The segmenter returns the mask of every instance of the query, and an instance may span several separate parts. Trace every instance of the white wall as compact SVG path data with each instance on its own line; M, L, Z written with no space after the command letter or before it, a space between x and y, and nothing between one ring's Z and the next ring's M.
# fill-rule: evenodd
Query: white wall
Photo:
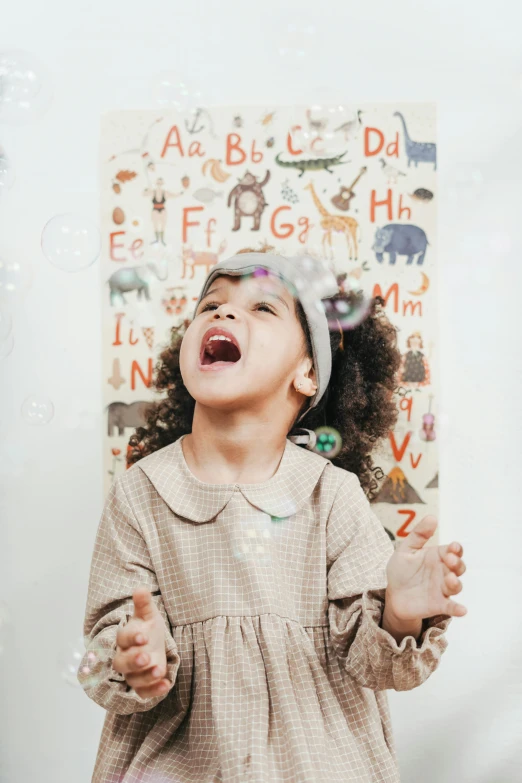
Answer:
M0 659L0 780L4 783L87 783L90 778L104 712L60 677L68 646L81 634L91 550L102 505L99 298L97 266L74 275L58 271L46 261L40 249L40 231L50 217L69 210L98 218L97 162L100 113L115 108L153 108L154 74L166 68L204 88L208 103L273 105L307 101L437 100L439 107L439 283L443 410L439 430L441 470L441 542L462 541L468 567L460 600L469 608L467 617L454 620L448 632L449 646L438 671L417 691L390 695L403 783L515 783L522 760L522 625L516 596L521 587L520 468L522 354L520 340L522 172L521 11L517 0L488 3L471 0L352 2L346 0L251 3L237 0L139 3L135 0L62 0L5 2L0 31L0 49L22 48L37 55L49 68L54 86L51 110L32 125L0 127L0 140L17 170L16 184L0 202L0 242L34 265L33 287L15 314L15 349L1 365L0 464L1 481L0 598L11 610ZM49 396L55 404L55 417L47 427L31 428L20 418L21 401L31 393ZM302 37L310 52L296 68L277 52L288 45L287 25L315 25L315 35Z

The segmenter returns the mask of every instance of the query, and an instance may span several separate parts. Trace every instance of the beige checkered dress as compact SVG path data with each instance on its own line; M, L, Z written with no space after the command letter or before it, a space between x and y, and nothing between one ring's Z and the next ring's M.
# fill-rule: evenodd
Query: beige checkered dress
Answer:
M187 469L180 440L141 460L113 483L99 527L92 561L84 628L87 651L80 667L89 666L92 672L78 676L88 695L107 711L93 777L94 783L335 783L393 783L400 781L385 689L408 690L420 685L435 670L448 643L444 635L451 618L442 614L425 621L419 643L410 635L399 644L380 626L386 582L386 565L393 551L393 544L369 504L356 475L331 465L330 461L288 441L277 472L267 483L215 485L201 482ZM132 616L132 592L141 583L149 587L165 620L168 676L176 684L167 695L142 700L111 667L117 629ZM94 668L92 650L99 656Z

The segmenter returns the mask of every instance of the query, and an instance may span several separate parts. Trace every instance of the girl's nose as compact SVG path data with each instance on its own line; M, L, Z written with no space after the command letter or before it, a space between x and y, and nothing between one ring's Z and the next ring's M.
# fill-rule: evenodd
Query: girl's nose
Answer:
M228 303L224 303L217 308L214 312L214 317L221 317L236 318L237 314L234 308Z

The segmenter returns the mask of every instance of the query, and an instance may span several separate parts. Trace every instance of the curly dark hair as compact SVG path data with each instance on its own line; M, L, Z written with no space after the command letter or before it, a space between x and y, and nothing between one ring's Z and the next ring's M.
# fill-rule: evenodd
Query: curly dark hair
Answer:
M374 499L379 485L377 480L384 477L382 469L373 465L372 453L381 441L386 438L397 421L398 409L393 398L401 356L397 346L397 331L382 309L385 303L381 296L372 297L367 316L355 328L329 331L332 356L332 373L327 390L318 405L303 417L297 426L313 430L327 425L338 431L342 440L341 450L331 461L334 465L356 474L370 502ZM127 467L191 432L195 402L185 386L181 375L179 359L182 339L190 321L186 320L181 326L171 328L170 344L161 352L156 366L154 390L167 395L148 406L146 414L147 427L138 427L130 439L127 451ZM296 312L305 336L307 355L312 359L312 348L305 314L299 299L294 299ZM351 308L361 292L341 291L333 300L345 300ZM265 245L260 251L246 248L239 252L273 252L273 248Z

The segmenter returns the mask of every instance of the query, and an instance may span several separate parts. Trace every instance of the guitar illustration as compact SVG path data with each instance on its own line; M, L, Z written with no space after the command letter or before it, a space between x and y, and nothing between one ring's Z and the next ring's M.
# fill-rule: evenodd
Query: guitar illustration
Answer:
M367 166L361 168L359 174L349 187L341 186L339 193L332 198L331 201L334 205L334 206L343 211L349 211L351 199L356 195L353 191L353 189L363 174L367 171Z

